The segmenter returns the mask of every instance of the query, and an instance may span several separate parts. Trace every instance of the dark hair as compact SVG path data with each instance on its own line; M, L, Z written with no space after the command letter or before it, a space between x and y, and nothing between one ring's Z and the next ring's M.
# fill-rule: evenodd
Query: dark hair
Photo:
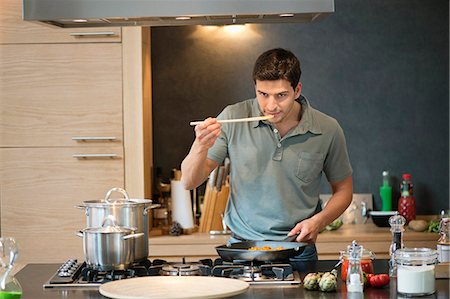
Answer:
M255 84L257 80L275 80L284 79L289 81L294 90L299 83L301 74L300 62L294 54L288 50L280 48L275 48L262 53L256 60L253 71L253 80Z

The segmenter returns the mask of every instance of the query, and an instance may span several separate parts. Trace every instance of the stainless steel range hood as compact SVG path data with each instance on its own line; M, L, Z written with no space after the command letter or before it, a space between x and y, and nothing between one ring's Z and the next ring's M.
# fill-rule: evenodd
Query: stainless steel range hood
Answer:
M256 23L282 23L309 22L320 19L334 12L334 0L23 0L23 19L29 21L38 21L61 27L97 27L120 26L166 26L189 25L218 25Z

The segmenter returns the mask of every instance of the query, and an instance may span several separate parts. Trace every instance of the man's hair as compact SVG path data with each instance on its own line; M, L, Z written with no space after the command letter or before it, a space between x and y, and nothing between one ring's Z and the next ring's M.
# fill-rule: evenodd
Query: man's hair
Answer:
M297 86L300 80L301 73L300 62L294 54L288 50L280 48L275 48L262 53L256 60L253 71L253 80L256 85L256 80L264 81L265 80L275 80L284 79L289 81L294 90Z

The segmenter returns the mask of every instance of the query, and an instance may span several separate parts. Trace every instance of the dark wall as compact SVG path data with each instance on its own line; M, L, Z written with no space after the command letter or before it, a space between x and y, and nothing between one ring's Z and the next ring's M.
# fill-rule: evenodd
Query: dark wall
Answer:
M301 58L303 93L310 101L312 106L336 118L344 129L354 172L354 193L374 193L376 207L380 207L378 191L383 169L391 171L394 197L398 197L398 184L402 173L411 172L415 187L418 214L435 214L444 208L449 209L449 4L447 0L387 0L383 1L363 0L336 0L336 13L320 22L304 24L276 24L252 25L246 33L230 38L213 30L210 34L202 34L197 26L152 28L153 112L154 138L154 165L163 169L163 175L167 177L171 168L179 167L194 138L193 130L188 121L215 116L228 104L254 97L254 87L251 78L253 63L258 55L268 49L276 47L288 48ZM325 186L323 192L329 191Z

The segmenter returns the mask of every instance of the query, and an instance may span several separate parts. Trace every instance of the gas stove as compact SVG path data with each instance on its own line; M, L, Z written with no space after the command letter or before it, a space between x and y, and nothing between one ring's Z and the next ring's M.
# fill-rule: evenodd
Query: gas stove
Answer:
M151 276L212 276L243 280L252 285L264 285L268 284L291 285L298 285L301 281L298 272L294 270L290 264L270 263L258 263L238 261L232 262L226 262L221 259L212 260L210 259L203 259L196 262L185 262L184 258L179 262L168 262L164 260L155 259L154 261L146 260L135 263L125 270L100 271L87 266L85 262L80 263L75 259L70 259L60 266L56 272L43 286L45 288L72 288L70 287L98 288L101 284L112 281L136 277Z

